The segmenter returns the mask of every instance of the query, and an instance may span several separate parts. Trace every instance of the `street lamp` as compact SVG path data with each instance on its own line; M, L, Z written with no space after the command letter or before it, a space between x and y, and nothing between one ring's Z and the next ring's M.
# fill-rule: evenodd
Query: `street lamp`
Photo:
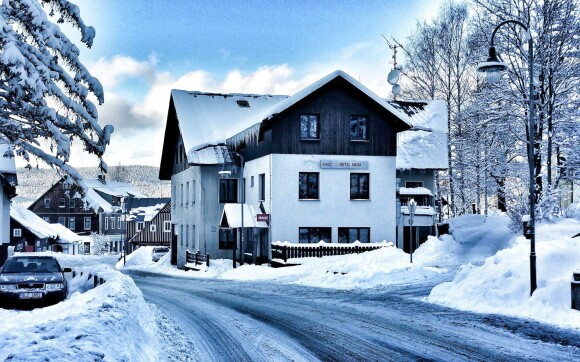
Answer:
M528 126L529 130L528 147L529 183L529 192L530 216L528 224L528 233L526 237L529 237L531 241L530 260L530 294L531 296L537 287L536 270L535 235L535 201L534 197L535 191L534 164L534 96L533 73L533 43L529 29L522 22L515 20L507 20L498 24L494 30L490 40L489 57L487 61L478 65L478 71L487 75L488 80L495 81L499 80L500 72L506 70L507 66L496 54L494 43L495 34L500 27L509 23L521 26L525 31L525 35L528 41L528 59L529 81L529 93L528 97L529 105L529 122Z
M240 158L241 164L240 181L242 193L241 200L241 224L240 233L240 265L244 265L244 260L243 256L244 250L244 215L245 193L245 186L243 181L244 163L244 159L243 155L235 151L228 151L228 153L236 155ZM227 174L231 174L231 172L222 170L222 171L217 172L221 175ZM233 267L236 268L235 261L235 245L234 247L234 254Z
M417 204L415 200L414 199L410 199L408 203L408 207L410 215L409 221L410 227L410 263L412 263L412 257L414 244L413 239L413 229L414 217L416 210Z

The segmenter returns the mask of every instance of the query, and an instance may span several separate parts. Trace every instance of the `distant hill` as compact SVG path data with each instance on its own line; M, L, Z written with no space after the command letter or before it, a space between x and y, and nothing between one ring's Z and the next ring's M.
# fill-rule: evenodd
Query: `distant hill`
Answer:
M171 187L169 181L160 181L158 178L159 168L152 166L132 165L134 166L109 166L109 171L106 176L107 180L111 180L132 183L140 192L149 197L171 197ZM35 168L28 170L24 168L17 168L18 183L17 190L18 195L14 200L16 203L28 206L42 195L46 191L60 179L55 170L44 168ZM98 168L94 167L76 168L85 178L96 178L99 173Z

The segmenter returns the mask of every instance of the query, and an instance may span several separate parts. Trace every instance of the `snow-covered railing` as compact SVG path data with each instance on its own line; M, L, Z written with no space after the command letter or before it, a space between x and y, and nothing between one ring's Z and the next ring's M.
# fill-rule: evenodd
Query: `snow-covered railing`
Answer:
M278 241L272 243L271 247L273 259L281 259L286 263L288 259L297 258L330 256L351 254L355 254L387 247L393 246L393 243L384 241L380 243L363 243L356 241L353 243L327 243L321 240L319 243L301 244L291 243L287 241L282 242Z
M86 280L89 281L92 279L93 288L95 288L99 285L103 285L106 281L104 278L100 277L96 274L89 272L88 271ZM74 279L78 277L79 278L83 278L84 271L82 271L77 274L77 271L73 270L72 273L72 278Z

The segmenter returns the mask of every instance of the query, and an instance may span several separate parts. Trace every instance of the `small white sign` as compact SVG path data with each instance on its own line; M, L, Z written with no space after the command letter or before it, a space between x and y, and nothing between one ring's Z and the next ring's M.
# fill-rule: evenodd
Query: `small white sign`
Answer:
M368 161L352 161L344 160L346 161L340 160L320 160L320 169L351 169L368 170Z

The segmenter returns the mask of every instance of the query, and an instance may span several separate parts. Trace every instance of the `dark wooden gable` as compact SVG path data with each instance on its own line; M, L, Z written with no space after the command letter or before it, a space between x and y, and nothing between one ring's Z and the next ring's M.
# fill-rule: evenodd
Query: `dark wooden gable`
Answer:
M172 175L180 172L187 168L187 157L180 131L176 111L174 104L173 97L171 97L170 102L167 119L159 174L159 180L170 180Z
M144 223L143 229L138 232L136 232L129 242L140 245L162 245L169 246L172 237L172 233L163 231L165 221L171 221L171 203L169 202L149 221ZM149 231L152 224L156 225L156 231L154 232Z
M365 155L374 156L396 156L396 133L410 128L409 126L342 77L337 77L270 120L264 122L260 137L260 142L255 145L249 145L243 150L247 161L272 153L289 154ZM300 140L300 119L302 114L319 114L320 126L320 140ZM362 115L368 118L369 141L352 141L350 137L350 121L352 115Z

